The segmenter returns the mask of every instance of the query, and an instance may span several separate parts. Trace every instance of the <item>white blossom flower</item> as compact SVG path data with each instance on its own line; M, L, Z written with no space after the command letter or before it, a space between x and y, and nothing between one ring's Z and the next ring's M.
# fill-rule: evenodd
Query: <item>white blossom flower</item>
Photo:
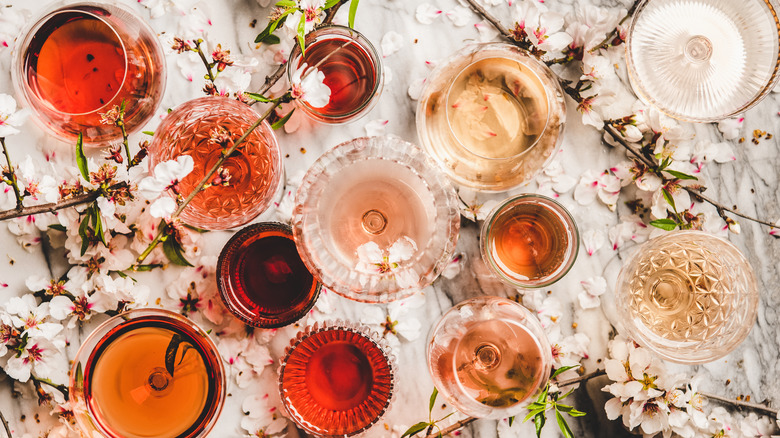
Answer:
M321 22L321 17L322 9L325 5L325 0L298 0L298 8L304 11L296 11L288 15L284 25L290 33L297 34L297 28L302 18L305 17L305 28L304 33L307 34L313 30L315 26Z
M39 337L51 340L62 331L63 327L61 324L47 322L49 319L49 304L44 302L39 305L33 295L26 294L21 297L13 297L8 300L5 306L5 309L11 317L14 326L23 330L23 334L27 334L30 338L37 338Z
M365 306L360 318L360 322L367 325L376 331L389 342L391 347L394 348L400 344L399 336L408 341L415 341L420 337L422 325L418 319L408 314L412 307L395 302L388 305L387 314L380 306Z
M145 198L156 201L150 207L150 212L153 217L166 217L171 215L176 209L176 202L172 199L168 197L160 197L162 193L169 190L178 193L178 183L194 169L194 161L190 155L181 155L175 160L171 160L162 162L157 165L154 170L154 176L149 176L141 180L138 184L138 190Z
M614 211L621 188L621 179L608 172L603 172L596 176L592 171L587 170L582 176L575 189L574 198L580 205L588 205L594 201L597 197L612 210Z
M599 276L595 277L591 277L580 282L584 290L577 296L581 307L584 309L597 308L600 304L600 296L604 294L607 286L606 281L603 277Z
M16 101L12 96L5 94L0 94L0 137L7 137L16 134L20 132L17 128L23 124L27 115L27 110L16 111Z
M565 32L561 31L564 25L564 18L561 14L548 10L544 4L533 0L522 0L513 3L511 10L512 17L518 29L523 31L527 34L530 41L537 47L545 51L558 52L568 46L574 40L571 36Z
M4 368L5 373L14 379L23 382L27 382L33 372L37 377L51 380L54 384L67 384L68 380L67 369L68 371L68 364L67 359L58 346L53 342L44 338L31 338L18 355L9 358Z
M324 107L330 102L331 90L324 82L326 75L315 67L309 69L307 64L303 63L294 73L291 79L291 89L292 97L306 102L314 108L320 108Z
M486 219L488 215L499 203L499 202L493 199L484 200L478 191L466 188L461 188L458 193L461 202L459 204L461 215L467 219L474 221L482 221Z
M242 410L245 414L241 421L241 427L247 431L252 436L272 436L281 435L287 424L285 418L281 415L277 406L275 406L269 394L259 395L255 394L248 397L242 402Z
M402 35L395 31L391 30L382 37L380 45L383 57L387 57L395 53L400 50L403 45L404 39Z
M588 229L590 230L585 230L582 234L582 242L588 255L591 256L597 251L602 248L606 240L603 232L598 230Z
M410 259L414 255L417 250L417 246L415 242L407 236L402 236L385 250L382 250L376 242L370 241L360 245L357 249L358 262L355 268L357 272L365 274L371 274L371 281L378 281L376 274L392 274L398 286L405 290L413 287L417 284L417 279L412 271L400 265Z
M740 116L739 117L729 118L720 121L717 126L723 135L723 138L727 140L731 140L738 137L743 125L745 118Z

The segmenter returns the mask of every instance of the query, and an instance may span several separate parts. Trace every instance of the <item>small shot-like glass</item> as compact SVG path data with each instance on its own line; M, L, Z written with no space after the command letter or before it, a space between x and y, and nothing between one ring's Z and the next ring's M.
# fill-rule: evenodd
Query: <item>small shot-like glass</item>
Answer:
M197 194L180 215L184 222L195 227L211 230L223 230L237 227L247 224L265 211L277 197L283 183L283 170L280 151L273 131L267 122L263 121L223 163L206 188ZM223 154L228 149L261 117L249 106L227 97L211 96L194 99L184 103L169 113L157 129L149 148L149 169L153 173L156 166L163 161L175 160L182 155L189 155L194 160L194 168L178 185L180 195L185 198L191 193Z
M152 117L159 104L165 88L166 78L164 54L155 33L139 16L113 2L103 1L83 1L66 4L60 2L32 21L19 38L14 50L12 71L14 85L17 93L34 114L36 119L50 132L64 141L73 142L81 132L84 143L100 145L122 138L122 131L113 123L103 123L101 114L108 113L111 109L124 107L124 127L129 133L138 130Z
M201 438L207 435L218 419L225 397L225 380L222 358L208 334L188 319L176 313L159 309L135 309L109 319L93 331L82 344L73 363L70 376L69 397L76 421L84 436L102 436L111 438L156 437Z
M510 198L499 205L489 214L482 227L480 238L480 247L483 260L494 274L503 281L517 287L531 288L548 286L562 278L572 267L576 259L579 247L579 232L571 214L559 203L544 196L532 194L526 194Z
M290 226L282 223L267 222L248 226L237 233L226 243L219 257L217 267L217 285L223 301L230 312L246 324L261 328L276 328L288 325L303 317L314 305L321 289L321 285L306 268L297 251Z
M484 296L461 302L445 313L434 327L427 350L428 367L436 387L447 400L459 411L466 415L482 418L498 419L518 415L545 386L549 378L552 364L552 351L540 322L531 312L521 305L505 298Z
M366 37L351 28L335 25L328 25L309 33L305 41L305 50L302 55L299 45L295 47L290 55L287 69L288 79L292 82L297 70L305 67L304 75L314 66L324 75L324 84L331 90L329 102L320 108L302 100L298 100L298 107L310 117L320 122L334 124L350 122L361 117L375 105L381 95L383 74L381 58L372 44Z
M357 435L373 427L389 408L396 391L395 371L396 360L387 343L380 335L364 326L342 321L317 323L299 332L286 349L279 373L279 387L281 400L288 415L301 429L314 436L326 438L344 437Z

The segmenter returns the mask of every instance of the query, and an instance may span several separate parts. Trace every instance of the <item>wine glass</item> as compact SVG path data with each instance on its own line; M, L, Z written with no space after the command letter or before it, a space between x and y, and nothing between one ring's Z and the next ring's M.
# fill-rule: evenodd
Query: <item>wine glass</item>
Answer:
M533 314L521 305L506 298L483 296L461 302L445 313L434 327L427 350L428 366L436 387L456 409L469 416L497 419L519 414L536 394L546 385L551 372L552 360L551 348L540 323Z
M418 103L417 114L417 131L424 148L455 183L483 191L505 191L529 181L551 162L561 145L566 114L563 93L554 73L543 63L523 50L509 44L498 43L471 44L457 52L430 74Z
M259 328L276 328L288 325L303 317L314 305L319 294L321 287L304 265L297 251L290 226L282 223L265 222L248 226L232 236L220 253L217 265L217 286L223 301L230 312L245 323Z
M213 183L195 196L179 216L189 225L210 230L223 230L245 225L266 210L281 194L283 170L279 148L273 130L264 120L222 164L222 174L226 176L221 183ZM159 162L174 160L181 155L190 155L194 162L194 168L178 185L182 197L188 196L227 149L245 133L261 117L250 107L234 99L218 96L209 96L191 100L179 106L169 113L157 129L149 148L149 168L152 173ZM227 143L221 145L219 136Z
M497 277L508 284L519 287L544 287L556 282L570 270L576 259L579 246L579 235L577 227L570 213L559 203L548 197L532 194L524 194L506 200L495 208L484 221L480 236L480 249L483 260Z
M640 99L672 117L697 122L717 121L743 112L754 106L769 93L778 81L778 70L780 66L780 23L777 18L779 4L774 0L747 0L738 2L727 0L644 0L637 8L629 25L626 42L627 66L630 80L635 92Z
M85 144L103 144L122 138L122 131L114 123L101 123L101 114L109 112L113 107L124 107L124 126L127 132L133 132L142 127L153 115L159 105L166 84L165 61L164 54L154 32L139 16L113 2L99 1L83 1L75 3L59 2L30 23L18 38L14 51L12 72L15 89L43 127L62 140L72 142L81 132Z
M447 179L420 149L396 137L384 136L356 139L339 145L322 155L310 168L297 192L293 220L293 234L302 259L314 276L327 288L350 299L367 302L385 302L408 296L433 282L450 261L457 240L460 221L459 209L454 190Z
M316 107L304 100L297 100L298 107L311 118L324 123L333 124L345 123L356 120L368 112L377 102L382 90L383 69L381 58L372 44L365 36L351 28L337 25L327 25L307 34L305 42L305 54L301 53L300 47L296 45L290 55L287 67L288 79L291 83L296 71L305 64L307 69L316 66L324 76L323 83L331 89L329 102L321 107Z
M286 349L279 373L279 387L281 399L288 416L303 430L318 437L345 437L355 435L365 431L375 424L389 408L395 393L396 382L395 377L396 358L390 352L389 345L379 334L364 326L338 320L334 322L317 323L299 332Z
M758 293L753 271L744 255L732 244L726 240L700 231L674 231L644 243L623 265L616 284L615 297L618 319L628 337L667 360L688 364L706 363L726 355L746 338L757 317Z
M221 411L225 396L224 368L217 348L207 334L190 320L176 313L159 309L136 309L112 317L93 331L81 345L72 366L69 390L70 400L78 425L85 436L103 436L113 438L168 437L191 438L204 436L212 429Z

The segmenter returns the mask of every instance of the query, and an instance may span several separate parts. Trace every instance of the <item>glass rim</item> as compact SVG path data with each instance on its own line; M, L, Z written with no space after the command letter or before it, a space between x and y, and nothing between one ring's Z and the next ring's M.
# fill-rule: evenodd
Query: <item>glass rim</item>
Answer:
M326 114L313 107L304 101L296 100L296 105L315 120L325 123L338 123L350 121L373 107L376 103L376 98L383 86L383 78L384 74L382 60L373 44L361 33L349 27L335 24L329 24L318 28L306 35L305 42L307 49L321 37L345 37L352 43L364 50L373 64L375 72L374 76L375 80L374 86L367 100L353 110L345 113L332 115ZM292 77L298 67L294 61L300 61L301 55L300 46L296 43L288 58L286 71L288 82L292 84Z
M248 313L241 306L237 306L229 296L228 288L232 288L229 271L232 264L225 259L230 255L235 255L241 245L257 234L267 231L281 231L296 247L291 225L279 222L261 222L244 227L233 235L223 247L218 257L216 270L217 288L223 303L233 316L250 326L267 329L284 327L298 321L314 307L321 291L322 285L312 274L312 285L308 287L307 291L315 290L307 294L312 296L307 298L308 303L301 309L297 311L288 310L284 312L274 314L270 313L259 313L256 317Z
M639 99L646 104L651 106L666 116L679 120L696 123L705 123L716 122L742 113L752 108L766 98L780 81L780 50L778 52L772 72L765 85L761 88L746 102L728 112L712 116L694 116L675 111L661 105L646 93L641 80L637 77L635 63L632 55L633 33L642 12L653 0L641 0L631 17L626 33L625 48L626 69L632 90ZM772 13L778 36L777 40L778 48L780 49L780 19L778 19L778 11L772 0L752 0L756 2L762 2Z
M89 403L77 401L80 396L76 390L78 382L79 369L84 361L84 367L92 362L97 344L104 340L111 331L120 326L139 318L150 317L159 317L170 321L174 320L182 323L192 331L191 335L196 336L204 340L206 351L215 357L213 363L204 358L204 362L209 366L214 366L212 371L219 376L219 390L214 394L216 398L213 404L212 412L204 418L205 424L200 431L190 430L186 438L204 437L212 430L220 416L227 393L225 369L220 353L216 345L207 332L192 320L185 316L167 309L152 307L142 307L128 310L109 318L101 323L86 336L79 347L71 365L68 387L69 391L69 402L75 407L81 403L85 403L86 420L76 415L77 424L80 431L87 432L82 424L84 420L89 421L88 425L96 429L102 434L109 437L117 436L111 431L105 429L102 421L97 421L93 410ZM204 407L202 412L206 410L208 406Z
M457 72L447 88L444 99L448 102L455 83L468 68L480 62L496 59L511 60L527 68L531 64L542 64L541 62L517 49L515 45L499 42L487 42L483 43L472 43L459 50L455 55L464 55L482 47L501 49L506 49L507 54L513 54L517 56L491 56L475 60L467 64ZM532 152L543 138L543 134L548 128L552 111L552 104L545 85L538 73L531 68L528 68L538 86L545 90L544 97L546 112L545 124L541 132L528 147L522 151L510 156L498 157L489 157L475 152L465 145L461 139L455 134L451 124L449 115L451 106L445 104L445 114L447 121L447 126L453 137L463 149L472 155L484 160L497 161L502 161L516 159ZM437 75L460 60L452 57L448 62L436 68L431 74L431 76Z
M480 231L480 252L483 260L488 266L493 274L504 282L515 287L530 288L539 288L548 286L560 280L571 270L578 256L580 241L579 229L571 213L559 202L549 197L539 194L527 193L508 198L495 207L488 215L483 224ZM495 221L504 213L513 207L528 203L534 203L548 209L563 223L565 229L570 236L569 243L566 247L565 258L552 274L536 279L522 280L511 277L502 271L488 248L490 241L489 237L492 231Z
M279 368L277 382L282 406L288 418L305 431L324 438L348 437L358 435L376 425L387 412L395 400L398 384L397 356L393 352L387 340L376 331L364 324L341 319L320 321L303 328L293 337L285 348L283 356L279 360ZM312 429L290 409L291 404L284 395L284 371L291 356L297 347L303 342L316 334L335 330L342 330L351 332L371 342L381 353L386 361L391 379L391 387L386 401L380 413L369 423L360 429L343 434L335 435L323 435L321 431Z
M34 98L36 103L44 106L48 109L69 116L80 116L98 113L102 110L107 109L112 102L121 92L126 81L129 68L127 56L127 49L125 43L119 34L115 26L102 17L90 11L75 9L82 6L99 8L114 7L134 17L154 35L156 35L141 18L135 12L114 3L109 4L90 1L83 1L75 3L61 4L54 9L48 8L35 19L31 20L31 25L25 26L22 30L15 46L16 55L12 58L14 63L18 63L17 67L11 67L12 72L21 67L26 72L20 72L18 80L22 82L27 86L21 87L21 93L26 100L31 103ZM104 105L89 111L77 113L66 112L56 108L49 102L34 91L27 78L26 70L27 64L25 55L35 34L45 25L57 16L65 13L75 13L87 15L100 21L108 27L119 42L122 49L124 70L122 79L116 91ZM106 10L111 15L115 15L110 11Z

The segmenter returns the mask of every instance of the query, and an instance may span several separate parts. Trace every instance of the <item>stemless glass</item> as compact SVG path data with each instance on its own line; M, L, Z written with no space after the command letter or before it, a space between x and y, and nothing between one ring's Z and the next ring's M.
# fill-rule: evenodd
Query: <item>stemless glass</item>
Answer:
M278 328L292 323L304 316L314 306L322 285L315 280L302 261L297 251L290 226L286 224L267 222L249 226L236 233L223 248L217 262L217 285L222 299L226 306L237 318L250 325L262 328Z
M755 105L769 93L778 81L778 70L780 66L780 23L778 19L778 2L774 0L711 0L704 2L696 0L644 0L637 8L628 29L626 44L627 66L631 83L635 92L640 99L672 117L695 122L717 121L743 112Z
M305 431L318 437L344 437L359 434L374 425L389 408L395 393L395 356L391 354L387 342L377 333L363 326L338 320L331 323L317 323L299 332L286 349L279 373L279 387L281 399L289 418Z
M618 319L630 338L668 360L681 363L694 364L709 362L726 355L746 338L757 317L758 293L753 271L746 259L736 247L726 240L700 231L679 231L666 234L643 244L623 266L618 277L615 294Z
M459 211L455 193L447 179L420 149L396 137L385 136L355 139L337 146L324 154L311 166L297 192L293 220L294 237L303 261L312 273L327 288L350 299L367 302L386 302L407 296L433 282L450 260L457 240L460 221Z
M15 47L12 72L16 91L46 129L64 141L72 141L81 133L86 144L102 144L122 138L121 129L113 124L101 124L101 114L117 106L124 106L124 124L127 131L132 132L140 128L152 117L160 102L165 86L165 58L155 33L140 17L113 2L95 1L85 1L69 4L59 3L36 19L24 30Z
M103 436L113 438L169 437L188 438L203 437L212 429L221 411L225 396L224 368L217 348L207 334L190 320L176 313L159 309L135 309L109 319L92 332L82 344L72 365L69 390L70 400L78 425L85 436Z
M451 404L462 413L473 417L499 419L515 415L521 412L537 392L546 385L551 372L552 360L551 348L540 323L532 313L516 302L501 297L478 297L461 302L445 313L434 328L428 347L428 366L435 385Z
M283 171L280 153L274 133L269 124L264 120L223 164L222 169L230 176L226 184L215 184L198 193L183 211L181 217L187 224L210 230L224 230L244 225L265 211L271 204L281 189ZM159 126L149 147L150 172L161 162L175 159L181 155L190 155L194 161L194 168L178 185L182 196L187 197L230 145L241 137L260 116L247 105L226 97L210 96L188 101L173 110ZM228 144L224 146L215 141L214 135L221 133L229 137Z
M530 180L552 160L561 143L565 118L564 96L555 75L545 64L513 45L498 43L468 45L432 72L419 100L417 111L417 130L423 146L452 180L458 184L485 191L505 191Z
M520 287L544 287L556 282L570 270L576 259L579 246L579 234L576 224L568 211L561 205L552 199L541 195L525 194L508 199L494 209L489 215L483 224L480 237L480 246L482 258L494 274L506 283Z
M298 107L314 120L332 124L349 122L360 118L373 107L381 94L383 73L381 59L376 50L367 38L352 28L335 25L328 25L309 33L305 41L305 55L301 53L299 45L295 47L290 55L287 70L288 78L291 83L296 71L306 64L308 68L316 66L324 75L324 83L331 89L330 101L324 107L315 107L304 101L298 100Z

